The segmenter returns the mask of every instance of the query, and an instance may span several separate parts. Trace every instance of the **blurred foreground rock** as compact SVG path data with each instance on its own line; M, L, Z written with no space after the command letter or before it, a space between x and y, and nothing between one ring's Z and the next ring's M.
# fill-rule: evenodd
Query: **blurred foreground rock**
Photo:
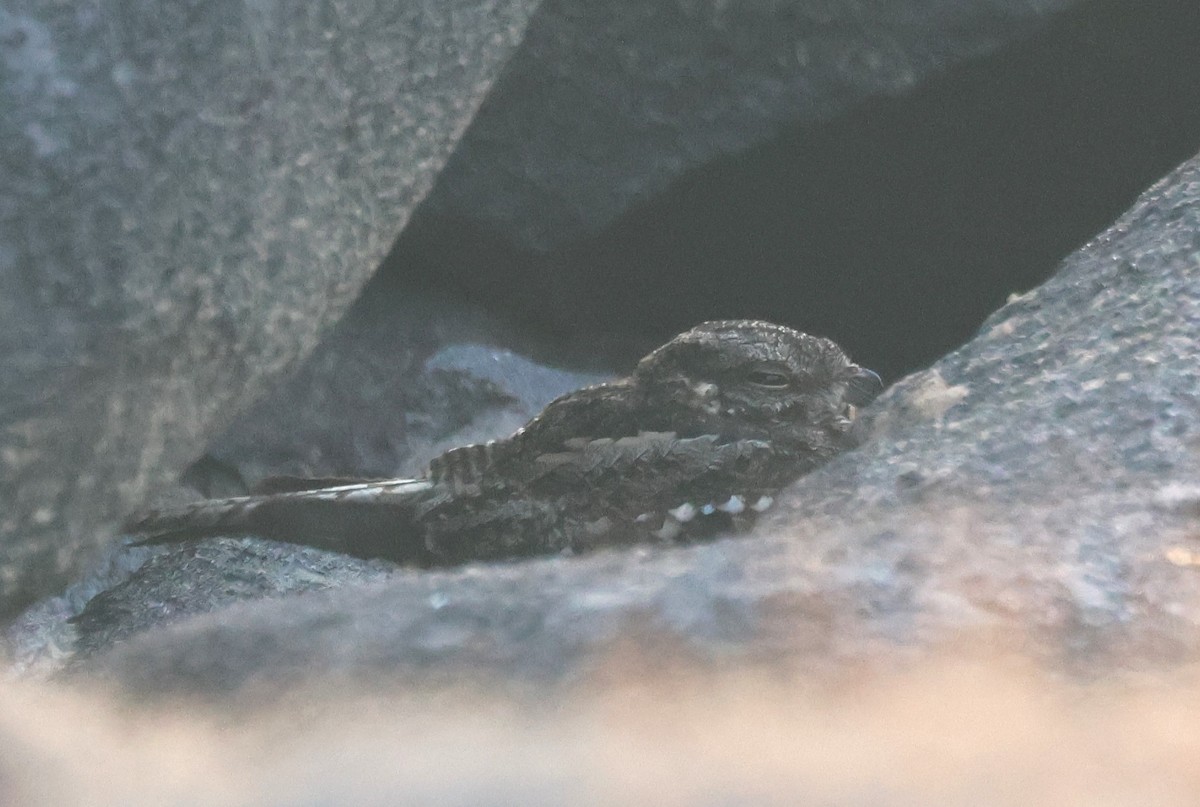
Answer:
M714 675L662 662L638 670L617 654L562 696L542 691L524 699L444 687L346 693L346 688L300 691L274 708L218 714L182 708L178 701L150 708L70 690L0 682L0 800L13 807L146 807L243 804L270 807L378 806L404 804L549 807L577 803L606 807L649 804L700 807L818 804L827 807L967 807L1054 807L1065 803L1115 807L1192 807L1200 790L1200 684L1194 671L1151 683L1077 686L1031 665L989 656L872 675L857 672L826 688L810 680L753 670Z
M383 582L346 586L333 592L237 605L118 645L84 666L137 692L204 692L219 695L275 696L301 681L330 678L363 682L480 679L495 687L568 681L614 642L633 642L652 655L674 652L708 661L759 661L833 672L850 662L892 663L968 631L1016 637L1026 651L1058 668L1086 674L1172 665L1197 659L1200 633L1200 364L1200 160L1192 160L1146 193L1112 228L1066 260L1052 280L998 310L975 339L931 368L898 384L872 409L868 444L796 484L753 537L678 550L649 549L433 573L398 571Z

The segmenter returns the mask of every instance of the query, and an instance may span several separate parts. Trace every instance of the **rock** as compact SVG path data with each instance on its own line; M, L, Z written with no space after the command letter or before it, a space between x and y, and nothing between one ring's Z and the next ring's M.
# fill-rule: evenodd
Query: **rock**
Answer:
M990 807L1063 804L1118 805L1192 805L1196 795L1200 688L1194 672L1169 682L1077 685L1029 665L992 657L947 660L877 675L858 673L821 688L808 679L746 670L718 675L652 660L639 669L618 653L561 696L541 690L518 699L447 687L396 689L386 679L362 690L301 690L270 708L215 713L175 699L150 706L136 697L113 700L76 690L0 681L0 769L6 805L17 807L145 807L240 804L272 807L409 804L549 807L580 803L595 807L658 804L698 806L817 804L829 807L943 805Z
M79 657L107 648L137 633L245 600L278 597L331 588L340 585L385 579L396 567L384 561L369 561L311 549L294 547L252 538L212 540L187 546L175 552L160 552L148 560L132 578L94 597L76 623L81 639L75 649Z
M80 613L87 604L102 593L118 587L143 565L152 554L152 550L145 548L111 546L82 578L74 582L60 593L36 602L5 627L2 638L3 655L13 675L31 678L45 678L55 673L71 661L77 650L78 632L71 619ZM140 624L124 615L130 624Z
M230 2L161 6L128 2L102 8L28 0L0 9L0 43L5 71L0 89L0 175L0 322L0 616L64 584L111 537L114 522L167 483L239 409L258 397L317 342L319 335L345 312L423 195L527 22L535 2L410 3L364 7L320 6L297 13L281 6Z
M1114 670L1160 669L1195 659L1200 642L1200 546L1195 539L1200 500L1200 364L1200 158L1195 158L1151 189L1112 227L1066 260L1051 281L997 310L974 339L927 370L898 383L870 412L868 443L795 484L753 536L684 549L648 549L429 573L401 571L382 583L272 601L248 602L134 638L89 662L86 669L140 693L187 692L272 698L305 680L481 680L493 691L569 681L614 642L632 642L650 656L682 652L700 663L753 661L835 672L851 664L892 665L970 633L1012 637L1028 653L1056 668L1088 676Z

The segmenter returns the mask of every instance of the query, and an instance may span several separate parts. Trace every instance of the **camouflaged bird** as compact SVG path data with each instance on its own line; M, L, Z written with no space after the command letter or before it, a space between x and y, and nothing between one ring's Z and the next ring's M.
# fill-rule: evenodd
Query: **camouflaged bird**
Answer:
M212 536L247 534L426 567L647 542L675 542L742 527L771 505L780 488L849 447L849 430L856 408L870 401L881 389L879 376L852 363L835 343L778 325L755 321L714 321L685 332L642 359L630 376L560 396L510 438L452 449L434 460L423 478L371 481L204 502L174 510L149 512L126 526L128 533L147 537L141 543L166 543Z

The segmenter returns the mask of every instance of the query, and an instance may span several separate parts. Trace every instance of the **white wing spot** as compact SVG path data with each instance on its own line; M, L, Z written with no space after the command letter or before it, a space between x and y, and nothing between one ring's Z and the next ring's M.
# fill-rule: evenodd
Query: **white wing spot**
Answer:
M371 501L377 499L382 492L379 488L362 488L364 489L346 491L342 495L342 499L349 502L362 501Z
M693 519L696 514L696 509L692 504L685 502L677 507L666 511L679 522L685 523Z
M745 500L742 496L736 495L731 495L727 501L717 506L717 509L729 514L734 515L742 513L746 508Z
M773 505L774 501L773 497L767 495L763 495L751 505L751 509L760 513L765 511Z

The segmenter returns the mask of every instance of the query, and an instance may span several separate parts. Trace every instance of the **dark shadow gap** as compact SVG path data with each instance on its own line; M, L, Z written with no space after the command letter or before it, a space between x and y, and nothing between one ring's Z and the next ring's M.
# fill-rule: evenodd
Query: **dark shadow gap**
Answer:
M577 353L621 365L662 339L703 319L746 316L772 319L837 339L857 358L892 379L927 364L964 341L1008 296L1041 283L1063 257L1106 227L1150 184L1200 148L1200 4L1192 0L1159 0L1137 4L1103 0L1062 16L1040 34L984 59L956 68L902 97L877 99L828 124L797 128L752 151L709 165L628 213L599 237L560 253L538 256L517 252L499 235L477 232L469 222L437 220L418 212L368 290L381 295L434 291L501 316L535 345L558 345L538 358L562 361Z

